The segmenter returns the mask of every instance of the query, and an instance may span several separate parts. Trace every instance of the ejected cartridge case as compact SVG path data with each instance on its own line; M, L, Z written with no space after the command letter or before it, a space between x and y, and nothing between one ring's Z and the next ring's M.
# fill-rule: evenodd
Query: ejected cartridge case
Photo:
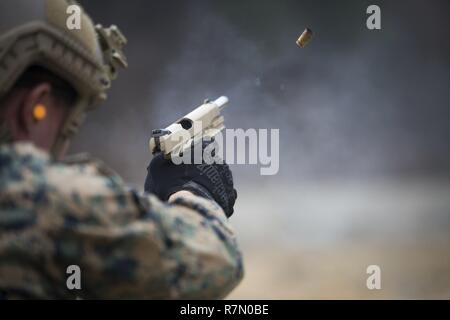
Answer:
M311 29L307 28L306 28L297 40L296 43L298 46L302 48L306 46L309 41L311 40L313 33Z

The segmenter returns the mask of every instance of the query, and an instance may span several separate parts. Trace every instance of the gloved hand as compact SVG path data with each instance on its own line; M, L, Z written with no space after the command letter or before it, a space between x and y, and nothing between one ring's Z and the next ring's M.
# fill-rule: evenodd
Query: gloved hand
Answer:
M145 183L145 191L157 195L161 200L166 201L172 194L181 190L187 190L199 196L215 200L223 209L227 217L232 216L237 193L233 186L233 179L232 174L227 164L208 164L204 163L200 164L182 164L176 165L169 159L165 159L161 153L153 158L147 169L148 172ZM203 143L203 149L207 144Z

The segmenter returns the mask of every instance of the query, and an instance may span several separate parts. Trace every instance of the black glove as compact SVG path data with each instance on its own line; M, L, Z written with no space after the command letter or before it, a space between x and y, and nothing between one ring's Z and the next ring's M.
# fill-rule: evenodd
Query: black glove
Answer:
M227 164L216 164L218 163L208 164L204 163L200 164L182 164L176 165L169 159L165 159L161 153L153 158L147 169L148 172L145 183L145 191L157 195L161 200L166 201L172 194L181 190L187 190L199 196L215 200L223 209L228 218L234 213L233 207L237 196L237 193L233 186L233 179L232 174ZM203 143L203 149L207 144Z

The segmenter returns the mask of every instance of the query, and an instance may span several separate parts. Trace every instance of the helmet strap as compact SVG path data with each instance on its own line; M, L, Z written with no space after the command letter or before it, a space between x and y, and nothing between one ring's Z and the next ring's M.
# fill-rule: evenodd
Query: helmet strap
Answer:
M86 117L87 107L88 103L84 100L80 100L72 109L68 116L67 116L53 145L50 152L53 158L57 160L61 160L62 153L66 147L67 142L78 132Z

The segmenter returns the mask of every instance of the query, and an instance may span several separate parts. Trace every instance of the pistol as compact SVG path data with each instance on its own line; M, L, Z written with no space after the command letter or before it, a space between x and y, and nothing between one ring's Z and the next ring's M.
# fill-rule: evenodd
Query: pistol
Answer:
M206 137L212 138L225 128L224 123L224 118L220 113L228 103L229 98L222 96L213 101L209 100L205 100L203 104L192 111L166 128L162 129L153 130L151 139L149 141L149 147L152 154L163 152L165 158L170 158L171 154L180 155L185 150L191 147Z

